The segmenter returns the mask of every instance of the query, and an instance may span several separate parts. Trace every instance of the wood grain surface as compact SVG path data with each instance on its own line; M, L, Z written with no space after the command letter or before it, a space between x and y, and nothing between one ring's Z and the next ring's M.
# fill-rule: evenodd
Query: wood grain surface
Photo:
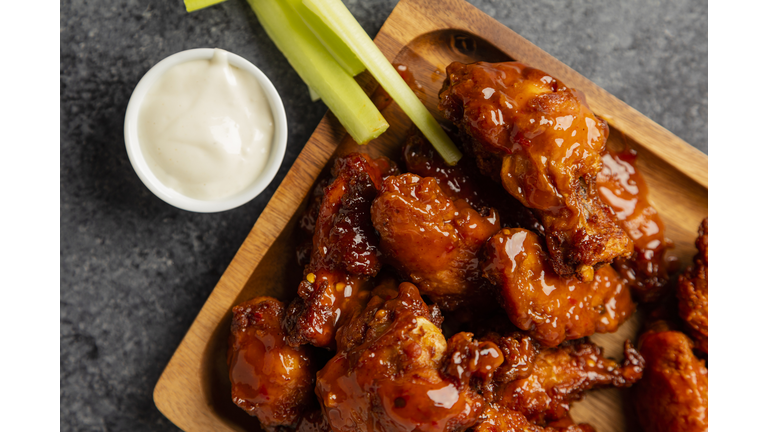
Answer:
M668 236L676 245L672 252L686 266L695 252L693 245L698 225L707 214L708 198L708 157L509 29L462 0L401 0L375 38L375 42L391 62L407 66L414 76L417 94L439 121L444 121L437 110L437 94L445 77L445 66L452 61L464 62L517 60L547 72L568 85L584 92L591 108L610 124L609 146L618 147L628 145L638 152L638 165L648 183L652 200L665 222ZM226 365L226 348L233 305L257 295L270 295L285 301L295 297L301 270L296 263L294 227L312 186L334 157L355 151L378 155L396 156L411 123L394 102L382 109L391 129L366 146L356 146L330 112L325 116L257 221L166 367L155 388L154 399L159 410L178 426L187 431L233 431L260 430L257 419L250 417L232 403ZM608 389L590 392L585 399L574 404L572 414L575 421L591 423L600 432L638 430L624 390ZM642 319L637 315L615 333L592 337L609 355L620 358L623 341L628 338L635 340ZM368 92L376 92L377 84L366 73L357 78Z

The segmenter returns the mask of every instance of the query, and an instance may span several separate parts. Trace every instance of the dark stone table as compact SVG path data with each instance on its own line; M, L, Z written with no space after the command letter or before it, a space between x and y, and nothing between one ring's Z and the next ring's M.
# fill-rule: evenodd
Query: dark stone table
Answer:
M60 17L61 211L60 423L63 431L160 431L177 430L153 405L152 390L165 365L245 237L326 110L322 103L310 103L305 87L263 31L244 0L234 0L188 15L181 1L128 0L106 1L62 0ZM197 47L220 47L250 59L270 77L283 99L289 122L288 151L277 178L261 196L241 208L218 214L197 214L175 209L154 196L141 182L130 166L123 142L123 118L132 89L151 66L174 52ZM655 0L526 1L471 0L473 4L701 150L707 152L707 2L693 0L662 2ZM374 35L397 1L348 0L347 5L369 34Z

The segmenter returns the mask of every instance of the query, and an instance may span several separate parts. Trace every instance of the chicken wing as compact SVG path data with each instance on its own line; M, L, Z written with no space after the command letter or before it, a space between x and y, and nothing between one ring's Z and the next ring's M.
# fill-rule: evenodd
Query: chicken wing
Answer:
M483 213L477 212L463 200L452 201L443 191L434 178L422 178L414 174L407 173L385 179L381 194L373 201L371 212L373 224L380 235L380 248L389 262L419 287L420 291L442 307L448 309L454 309L463 301L488 298L479 294L484 284L477 254L487 239L500 228L498 213L493 209L484 209Z
M299 244L297 247L297 262L303 268L309 264L311 259L313 248L313 240L317 219L324 196L324 191L333 178L328 177L319 181L313 189L309 202L298 222Z
M249 414L258 418L263 428L268 431L276 430L280 426L293 426L298 422L303 410L312 402L316 368L307 347L292 347L288 345L281 324L284 313L284 303L270 297L258 297L233 307L233 317L227 357L232 388L231 395L233 402Z
M627 282L638 300L645 302L657 300L668 281L667 270L664 255L670 243L665 237L664 225L659 214L648 199L648 188L642 175L635 166L636 153L628 148L621 152L607 151L602 155L603 167L595 182L601 199L612 209L618 224L622 227L633 240L634 252L630 258L618 257L611 264Z
M641 336L639 344L640 351L646 362L646 366L643 377L632 389L633 401L641 424L646 432L700 432L708 430L708 372L703 361L696 358L692 352L693 345L691 340L681 332L670 330L662 321L654 325L650 330Z
M566 342L557 347L543 349L528 336L515 331L503 337L496 333L490 333L480 338L479 342L492 342L503 352L504 362L495 370L490 386L479 387L489 406L481 417L481 423L476 427L475 431L503 431L508 430L541 431L569 430L574 431L592 431L589 425L573 425L568 416L571 402L580 399L585 391L595 387L610 386L626 387L638 380L642 374L643 362L642 358L629 343L625 343L625 362L621 365L604 357L600 348L586 339Z
M493 342L502 352L504 360L494 373L493 379L490 386L486 386L482 389L485 395L492 394L500 386L510 382L527 378L533 373L534 369L535 360L541 351L540 345L529 336L519 332L512 332L503 336L498 333L492 332L488 332L479 339L483 341ZM489 397L492 401L493 396Z
M502 186L485 177L481 176L473 161L467 158L463 158L455 165L449 166L420 132L416 129L407 138L402 148L403 158L408 172L424 177L432 177L448 197L454 201L462 199L476 210L481 212L484 207L492 207L498 210L501 225L505 227L518 227L544 233L544 229L530 209L522 205L518 200L508 199L507 195Z
M290 345L296 346L307 343L320 347L333 347L336 328L366 304L372 287L371 278L377 274L381 267L377 246L379 241L370 220L370 207L382 184L382 173L390 170L391 164L385 159L374 160L363 154L353 153L336 160L332 173L334 178L324 190L320 206L317 212L310 263L305 267L304 280L299 284L298 296L288 307L284 324Z
M580 424L576 425L571 422L567 425L557 425L540 426L532 423L521 413L502 406L498 406L494 404L490 404L482 414L480 423L472 429L475 432L595 432L594 428L587 424Z
M509 194L537 213L546 231L547 244L555 272L564 276L576 274L584 280L590 280L594 274L593 265L612 262L613 258L632 255L632 241L623 230L614 223L607 208L600 200L595 187L595 179L602 167L601 157L609 130L606 122L598 118L589 110L583 94L541 71L516 62L494 64L482 62L467 65L455 62L446 68L447 77L439 96L439 108L448 120L457 125L466 150L475 157L477 165L484 174L501 183Z
M358 337L342 337L349 342L318 372L316 391L331 429L335 431L462 431L475 424L486 405L483 399L467 382L477 377L482 378L494 374L494 367L501 363L501 352L491 343L473 346L466 336L456 335L463 340L446 341L438 326L440 317L423 302L416 287L408 282L400 284L398 293L386 288L376 289L367 307L347 325ZM441 372L443 363L458 359L466 368L447 376ZM473 350L471 356L464 355L464 349Z
M574 277L561 277L557 275L546 252L537 235L524 229L505 229L495 234L486 244L484 270L486 277L495 284L499 291L509 318L514 325L528 332L539 342L546 346L555 346L565 340L581 338L596 333L614 332L634 312L635 306L632 302L629 290L616 272L609 265L599 268L591 282L583 282Z
M535 358L531 374L526 378L512 381L500 387L495 393L493 402L499 406L521 413L532 423L539 424L564 418L568 413L571 402L579 400L587 389L606 386L628 387L640 379L643 372L644 362L642 357L627 340L624 351L625 359L622 365L603 356L601 348L587 340L567 341L560 346L543 350Z
M696 349L708 354L708 218L704 218L699 228L699 234L695 244L699 252L694 258L694 266L688 268L684 274L679 277L677 294L679 311L680 316L686 323L687 330L694 340Z

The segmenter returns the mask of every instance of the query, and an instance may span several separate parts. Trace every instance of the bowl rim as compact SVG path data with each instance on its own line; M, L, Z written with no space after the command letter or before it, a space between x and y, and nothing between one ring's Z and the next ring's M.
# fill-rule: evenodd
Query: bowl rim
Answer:
M171 205L184 210L202 213L209 213L225 211L238 207L250 201L264 191L275 177L283 161L287 143L287 121L284 107L281 99L273 84L265 74L248 60L234 53L216 48L196 48L179 52L167 57L156 64L143 76L134 89L126 110L124 126L124 140L130 163L144 185L162 200ZM216 49L226 53L228 63L254 76L262 88L267 99L273 116L274 132L269 157L262 171L250 186L233 195L218 200L202 200L189 197L163 184L151 170L142 152L138 136L138 115L142 104L148 92L161 76L173 66L195 60L211 60Z

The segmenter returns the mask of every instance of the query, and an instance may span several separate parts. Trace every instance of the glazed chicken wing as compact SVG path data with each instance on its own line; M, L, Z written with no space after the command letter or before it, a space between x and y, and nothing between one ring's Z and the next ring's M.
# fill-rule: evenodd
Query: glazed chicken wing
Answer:
M699 252L694 258L694 266L687 269L685 273L679 277L677 295L679 302L679 314L686 323L687 330L694 340L696 349L708 354L708 219L704 218L699 228L699 234L695 244Z
M480 338L479 342L493 342L502 352L505 360L495 371L489 385L479 387L489 405L481 417L481 422L474 431L520 431L552 432L560 430L567 431L591 431L591 425L575 425L569 421L568 413L571 402L580 399L586 390L597 387L610 386L626 387L631 385L642 376L643 360L629 343L625 342L625 362L621 365L604 357L600 348L586 339L566 342L557 347L543 349L530 337L517 332L503 336L492 332Z
M484 283L477 254L487 239L500 228L498 215L494 209L485 209L481 214L462 200L453 201L443 191L434 178L422 178L414 174L407 173L387 178L380 194L374 201L371 210L373 224L381 236L380 247L387 260L416 285L422 293L444 308L453 309L464 300L485 298L479 293Z
M643 359L627 340L625 344L625 359L622 365L603 356L601 348L586 340L566 342L560 346L543 350L535 358L532 368L532 373L526 378L512 381L500 387L495 393L493 402L499 406L521 413L530 421L536 424L559 420L567 416L571 402L579 400L586 390L604 386L629 387L641 378L644 365Z
M272 297L257 297L234 307L228 354L229 375L232 387L231 393L233 402L249 414L258 418L263 428L268 431L277 430L278 426L292 426L298 422L303 411L312 401L316 368L307 347L292 347L288 345L281 324L284 313L284 304Z
M564 86L561 82L541 71L516 62L462 64L455 61L446 68L447 77L439 96L439 108L448 120L457 126L467 151L474 156L481 171L502 184L508 193L538 214L545 231L554 270L561 275L576 275L585 280L592 280L594 265L611 262L616 257L628 257L632 252L632 241L610 216L610 212L600 200L595 187L595 179L602 167L601 155L605 147L608 131L608 125L590 111L581 92Z
M416 129L409 134L402 148L403 158L408 172L424 177L432 177L448 197L453 200L463 199L476 210L490 206L478 184L478 179L468 174L466 159L462 158L457 164L452 166L448 165L436 151L429 141Z
M591 282L581 281L574 277L561 277L557 275L540 239L535 233L522 229L509 229L505 228L493 236L486 244L484 269L486 277L495 284L499 291L509 319L517 327L528 332L539 342L546 346L555 346L565 340L581 338L596 333L614 332L633 313L635 308L628 289L616 272L609 265L599 268Z
M305 279L299 284L298 296L289 306L284 323L291 345L297 346L306 343L321 347L333 347L335 330L357 310L365 306L371 289L370 279L377 274L381 267L377 248L378 240L370 219L370 207L382 184L382 172L389 172L391 165L384 159L375 160L363 154L353 153L336 160L332 173L334 178L324 190L316 218L310 262L305 268Z
M632 389L634 404L641 424L646 432L702 432L708 430L708 372L703 361L696 358L692 352L693 345L690 339L681 332L669 330L664 322L656 323L652 329L641 336L639 344L640 351L646 362L646 366L643 377Z
M512 332L503 336L498 333L490 332L480 338L481 341L493 342L501 351L504 360L494 373L490 386L486 385L483 389L486 398L493 399L492 393L500 386L513 381L525 379L533 373L535 360L541 351L540 345L529 336L519 332Z
M493 404L489 404L481 417L481 422L471 430L475 432L595 432L594 428L587 424L577 424L557 425L540 426L530 422L522 413L500 406Z
M320 180L313 190L308 204L298 222L299 235L300 239L297 248L297 262L303 269L309 264L312 256L313 246L313 240L317 219L322 203L325 189L333 178L325 178Z
M433 177L445 194L454 201L464 200L477 211L481 211L486 207L494 207L499 213L501 225L505 227L518 227L544 233L544 229L531 211L516 200L509 200L502 186L479 174L478 169L470 159L464 157L455 165L449 166L420 132L416 130L410 134L402 148L404 161L408 172L424 177Z
M648 188L642 175L635 165L636 153L628 148L621 152L607 151L602 155L603 167L597 178L596 184L601 200L612 209L618 224L624 229L633 241L634 251L630 258L620 257L615 259L612 265L628 283L637 299L644 302L648 302L658 299L668 279L664 253L670 244L665 238L664 224L660 216L648 200Z
M416 287L408 282L400 284L398 292L387 288L377 288L367 307L360 313L340 332L340 337L347 343L339 343L340 351L318 372L316 391L332 431L364 431L368 432L391 431L462 431L475 424L485 405L484 399L468 384L473 379L487 379L501 362L501 352L491 343L475 346L466 334L457 335L462 341L446 341L438 326L441 318L423 302ZM444 363L455 359L465 366L461 371L454 368L452 374L446 376L442 371ZM344 335L348 327L355 336Z

